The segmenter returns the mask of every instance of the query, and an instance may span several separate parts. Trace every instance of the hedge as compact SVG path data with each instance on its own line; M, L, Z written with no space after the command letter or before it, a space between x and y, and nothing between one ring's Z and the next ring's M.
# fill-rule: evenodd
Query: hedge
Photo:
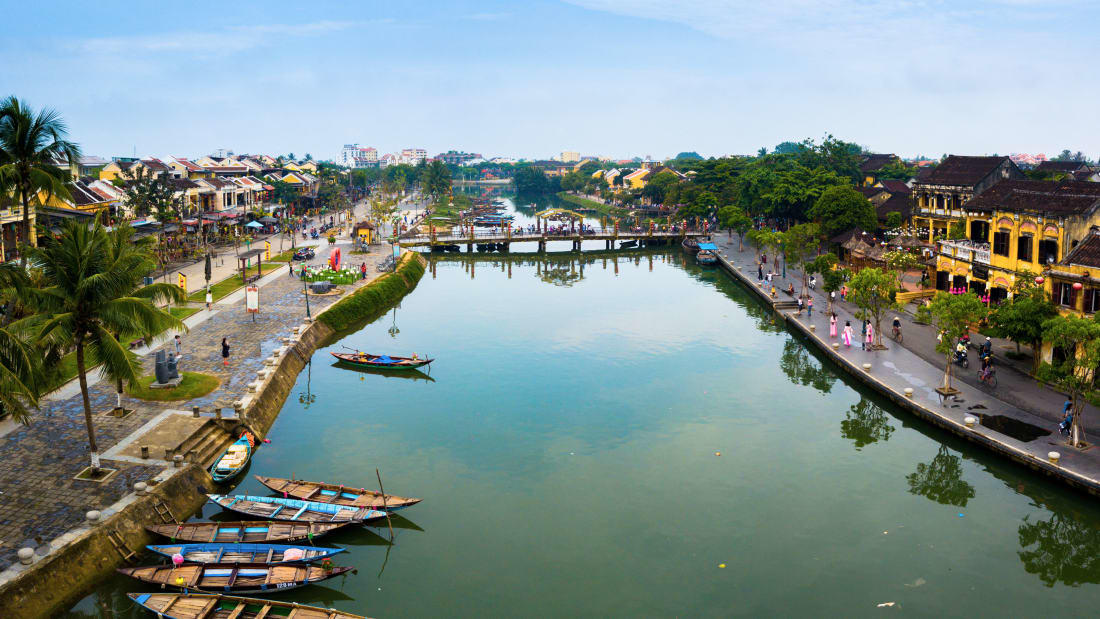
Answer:
M409 252L400 258L395 272L385 274L340 300L316 318L320 321L336 331L343 331L351 328L362 322L374 319L388 310L416 287L425 270L426 261L416 252Z

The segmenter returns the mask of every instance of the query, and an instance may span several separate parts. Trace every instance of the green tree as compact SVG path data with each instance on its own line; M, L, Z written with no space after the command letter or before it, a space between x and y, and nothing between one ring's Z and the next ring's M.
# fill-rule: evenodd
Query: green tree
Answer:
M848 299L862 310L857 316L862 319L873 319L875 334L872 348L882 348L881 320L885 313L900 308L895 298L900 289L900 285L896 272L874 268L864 268L854 275L848 283Z
M1043 323L1043 339L1053 347L1064 351L1066 357L1060 361L1055 358L1052 364L1056 370L1055 382L1071 396L1073 417L1070 430L1071 442L1075 447L1080 447L1084 440L1084 426L1082 422L1085 397L1096 389L1100 365L1100 324L1095 317L1091 319L1073 315L1052 317Z
M975 294L969 293L956 295L939 290L933 298L929 308L931 323L940 335L935 350L945 357L945 369L943 387L947 391L953 388L951 382L954 350L956 342L965 335L969 334L970 326L978 323L987 313L987 308Z
M903 224L903 219L901 213L897 211L891 211L887 213L886 220L886 228L889 230L897 230L901 228Z
M967 234L965 221L959 220L950 223L948 230L948 240L963 240L967 238Z
M851 276L851 271L845 268L837 269L831 268L823 271L823 290L829 294L827 311L831 314L833 311L833 294L841 289L844 284ZM825 254L832 257L835 265L836 258L831 254Z
M41 192L48 196L71 197L67 185L70 178L69 172L58 166L58 162L78 163L80 156L80 149L76 144L67 140L67 125L56 111L46 108L36 113L24 102L12 95L0 102L0 176L8 177L16 188L22 208L22 242L31 246L30 208ZM21 252L20 265L24 267L27 263L26 252Z
M1038 370L1040 357L1039 353L1043 335L1043 326L1046 321L1058 315L1057 308L1051 302L1042 286L1032 284L1030 278L1019 277L1017 281L1027 283L1015 291L1012 298L1001 303L990 312L989 323L998 336L1007 338L1014 342L1019 354L1021 343L1031 346L1033 354L1033 372Z
M880 180L896 180L907 181L913 178L917 175L917 166L908 166L903 162L899 160L890 163L879 169L876 173L876 177Z
M160 224L158 235L158 257L163 270L162 276L167 279L167 268L170 261L167 255L166 226L170 223L179 221L182 217L184 198L182 194L177 192L170 179L165 175L154 176L143 168L139 168L136 174L129 177L125 192L126 202L135 213L141 216L150 216Z
M550 185L547 179L545 172L540 168L533 166L523 166L515 170L513 177L513 181L516 187L517 193L524 195L538 195L547 193Z
M929 463L918 463L915 472L906 476L910 493L925 497L939 504L965 507L970 499L975 497L974 487L962 478L961 459L956 455L950 453L945 445L941 445L938 452Z
M782 244L782 237L779 233L769 229L752 229L746 234L747 239L760 250L768 250L773 256L773 263L777 262L778 252Z
M116 257L111 250L111 238L98 218L92 226L73 220L66 221L59 239L49 238L31 252L30 263L42 273L43 287L27 289L27 302L37 313L21 321L23 327L36 328L38 342L56 349L74 349L89 441L91 467L95 472L100 466L87 380L89 361L100 363L103 374L112 381L120 379L131 384L138 380L142 365L115 334L125 333L159 333L172 328L181 328L184 324L168 312L155 306L148 297L134 296L135 273L143 273L149 258L134 251ZM182 298L181 291L172 286L162 285L155 290L175 300Z
M807 267L817 256L820 245L821 230L819 225L814 223L805 223L793 226L781 234L784 257L788 264L792 263L798 267L801 272L802 289L799 296L806 297L809 272Z
M425 166L421 180L422 191L434 199L436 199L451 192L452 182L451 172L442 161L434 160Z
M736 206L732 205L728 205L719 209L718 214L720 225L730 231L737 231L739 235L739 251L743 251L743 245L746 232L752 228L753 224L752 219Z
M859 228L866 231L873 231L877 226L877 220L873 206L867 198L850 186L834 186L824 190L808 213L810 219L821 224L824 234L829 238L853 228Z
M0 326L0 412L5 412L21 423L29 423L30 409L38 406L38 395L42 388L43 370L44 365L41 358L28 342L27 334L17 332L16 328L9 328L8 316ZM0 268L0 299L4 300L7 312L13 311L10 305L15 303L18 296L28 283L25 270L12 263L1 263Z

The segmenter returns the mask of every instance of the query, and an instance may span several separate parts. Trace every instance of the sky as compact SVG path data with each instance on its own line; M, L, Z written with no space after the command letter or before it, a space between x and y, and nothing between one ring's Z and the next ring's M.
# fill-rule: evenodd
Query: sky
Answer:
M612 0L432 2L329 1L145 2L24 2L0 0L0 96L13 94L37 107L55 107L86 154L103 156L202 155L217 149L334 158L343 143L358 143L387 153L414 146L435 153L455 149L497 156L544 158L566 150L607 157L669 157L686 150L709 156L752 153L783 141L832 135L877 151L904 155L1056 153L1066 148L1100 157L1100 35L1100 1L1079 0Z

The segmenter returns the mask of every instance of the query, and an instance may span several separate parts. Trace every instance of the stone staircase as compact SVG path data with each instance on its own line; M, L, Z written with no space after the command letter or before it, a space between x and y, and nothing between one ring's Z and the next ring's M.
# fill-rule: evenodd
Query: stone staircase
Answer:
M230 425L214 419L209 419L175 448L175 454L184 456L186 461L190 461L189 453L194 452L194 462L204 468L211 466L217 457L221 455L228 446L236 440L236 436L230 433Z

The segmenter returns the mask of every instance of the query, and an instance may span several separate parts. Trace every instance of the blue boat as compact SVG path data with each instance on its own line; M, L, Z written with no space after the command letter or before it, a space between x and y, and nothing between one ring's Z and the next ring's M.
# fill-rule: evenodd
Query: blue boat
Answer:
M366 507L348 506L331 503L325 503L278 497L267 497L244 495L229 496L225 495L209 494L208 499L225 509L264 519L305 522L357 522L362 523L387 517L387 512Z
M710 265L717 263L717 254L718 248L713 242L701 242L697 244L696 260L699 264Z
M176 554L181 554L186 562L195 563L265 563L269 564L289 562L308 562L319 561L344 551L340 548L317 547L308 545L289 545L254 543L187 543L183 544L148 545L147 549L166 557L171 557Z
M252 454L254 443L253 435L247 431L243 431L238 440L231 445L226 450L211 467L210 472L214 482L222 482L232 479L243 471Z

